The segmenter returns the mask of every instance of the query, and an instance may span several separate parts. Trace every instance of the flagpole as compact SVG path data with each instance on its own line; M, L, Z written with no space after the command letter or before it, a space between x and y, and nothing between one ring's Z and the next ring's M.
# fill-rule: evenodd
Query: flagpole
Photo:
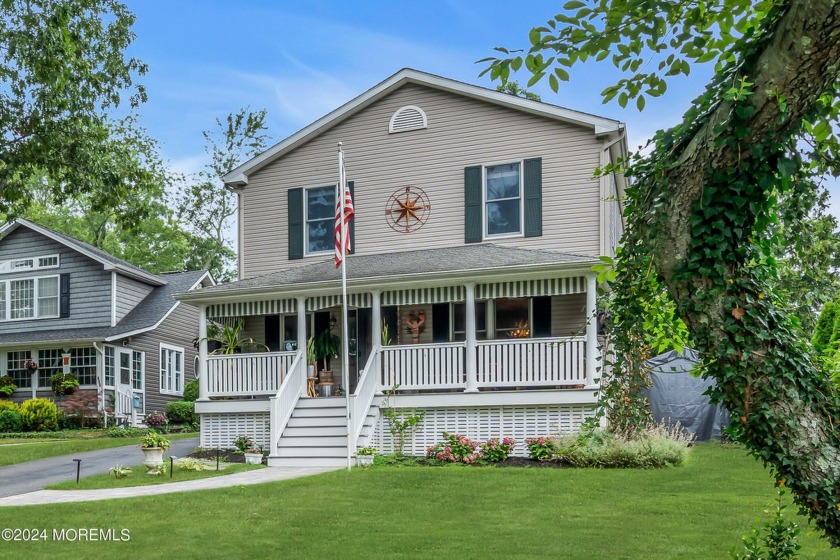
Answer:
M340 199L340 214L341 218L340 237L342 260L341 266L342 288L342 327L343 331L342 358L342 382L344 386L347 434L347 469L351 471L351 452L353 431L351 425L349 387L349 329L348 322L346 266L347 259L346 250L346 235L350 225L344 224L345 206L345 194L346 182L343 151L341 141L338 145L339 161L339 186L337 195Z

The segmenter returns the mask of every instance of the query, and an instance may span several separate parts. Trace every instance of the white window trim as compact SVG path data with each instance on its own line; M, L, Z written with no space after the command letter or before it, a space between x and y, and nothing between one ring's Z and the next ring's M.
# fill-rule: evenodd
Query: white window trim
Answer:
M176 391L168 389L163 389L164 363L159 363L159 393L169 395L182 396L185 378L185 364L184 362L186 355L184 348L160 342L158 356L164 350L181 353L181 369L180 373L181 379L181 391ZM177 376L179 372L175 371L175 375ZM168 376L168 368L166 372Z
M307 187L303 189L303 241L304 257L322 255L333 254L335 249L332 246L326 250L320 251L310 252L308 248L309 246L309 241L308 234L309 230L308 226L309 220L307 219L308 213L308 191L318 189L323 189L331 186L329 185L323 185L321 186L317 186ZM333 209L335 206L335 197L338 196L337 189L337 185L332 185L334 197ZM335 214L332 217L332 228L329 230L334 232L335 220Z
M60 268L60 254L49 254L30 257L22 257L0 261L0 274L8 274L17 273L25 271L40 270L56 268ZM28 266L19 268L14 268L14 263L32 259L32 266ZM48 259L51 258L56 258L56 264L52 265L41 265L40 262L43 259Z
M102 378L103 388L110 389L114 389L116 385L117 366L116 364L118 348L112 345L103 345L102 358L103 356L102 367ZM106 362L107 358L107 348L112 349L114 353L113 360L113 364L114 370L113 374L114 384L107 384L107 370L106 372L107 364Z
M133 350L132 348L132 378L131 382L132 392L145 393L146 381L145 376L146 368L146 364L145 351ZM141 388L134 388L133 383L133 376L134 372L133 368L134 364L133 361L134 353L140 354L140 380Z
M61 298L60 275L49 275L45 276L32 276L0 280L0 289L4 290L5 302L5 316L0 318L0 322L13 322L60 318L61 308ZM33 301L33 317L19 318L11 319L11 282L34 280ZM40 280L55 278L57 286L56 299L57 297L57 313L54 315L39 315L39 290Z
M481 186L482 202L482 239L486 240L491 239L518 238L524 237L525 226L524 221L525 217L524 212L524 159L520 160L516 160L483 164L482 167L482 182ZM487 168L495 166L516 164L519 163L519 203L520 213L519 232L488 235L487 230L488 217L487 212ZM511 199L500 199L503 200L513 200Z

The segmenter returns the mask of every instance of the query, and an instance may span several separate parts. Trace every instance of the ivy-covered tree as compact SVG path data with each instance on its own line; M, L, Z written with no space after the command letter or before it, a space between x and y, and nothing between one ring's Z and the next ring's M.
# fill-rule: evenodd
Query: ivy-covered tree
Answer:
M118 120L121 101L127 101L129 107L135 107L146 100L145 90L134 79L146 72L146 65L124 54L135 37L131 29L135 18L122 3L115 0L0 0L0 213L18 215L32 202L32 182L46 176L51 198L55 203L87 194L95 211L110 211L113 207L124 224L134 224L149 215L149 207L129 203L147 190L155 188L156 174L137 154L123 150L127 122Z
M553 90L570 77L567 69L588 59L609 60L627 75L603 91L604 100L616 99L623 107L633 100L643 110L646 97L664 95L669 77L689 73L692 63L715 62L715 77L675 128L655 134L649 154L626 161L626 171L633 181L626 200L627 227L615 276L615 376L634 379L644 374L633 344L642 330L642 303L666 287L706 364L706 372L718 382L713 396L729 409L735 421L734 434L792 490L795 500L835 546L840 546L840 399L826 372L811 355L809 343L779 297L777 256L783 239L773 229L779 218L779 197L795 192L794 185L839 160L840 144L832 132L840 107L840 1L836 0L590 0L572 1L545 26L532 30L527 54L502 50L503 58L487 59L490 75L503 80L522 67L532 74L529 86L547 76Z

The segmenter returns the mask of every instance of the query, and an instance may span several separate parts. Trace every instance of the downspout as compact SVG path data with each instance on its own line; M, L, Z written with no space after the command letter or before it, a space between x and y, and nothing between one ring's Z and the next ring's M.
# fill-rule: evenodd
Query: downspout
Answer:
M97 386L100 391L100 406L103 413L103 427L108 428L107 415L105 404L104 370L104 344L100 347L98 343L94 341L93 346L98 353L97 366Z

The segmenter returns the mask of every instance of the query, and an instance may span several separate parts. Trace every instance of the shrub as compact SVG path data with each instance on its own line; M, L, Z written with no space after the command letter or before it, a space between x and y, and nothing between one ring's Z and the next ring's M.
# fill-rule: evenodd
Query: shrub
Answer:
M115 479L122 479L128 477L132 473L132 469L124 466L120 464L118 464L113 467L109 469L108 473L114 476Z
M189 457L184 457L176 460L174 464L184 471L196 471L196 472L205 470L205 465L199 460L195 458Z
M237 449L236 453L243 454L254 446L254 441L252 437L240 435L234 441L234 445Z
M144 419L144 423L150 428L159 429L165 429L168 423L167 418L165 414L157 411L153 411L153 412L146 415Z
M143 428L123 427L114 426L104 431L105 436L115 438L132 438L145 436L148 432L148 429Z
M14 433L23 431L23 423L21 415L17 410L2 410L0 413L0 432L10 432Z
M53 401L46 398L36 398L25 401L20 408L20 412L22 419L24 429L30 431L49 431L57 429L57 408Z
M652 468L681 465L687 454L692 437L684 434L680 426L670 427L663 425L656 425L642 432L635 439L624 439L603 429L596 429L578 436L565 436L559 439L559 447L554 457L557 461L577 467L618 468Z
M15 402L6 400L0 400L0 411L5 411L7 410L12 411L19 411L19 406Z
M557 445L555 440L549 437L541 436L543 437L531 438L526 439L526 446L528 450L529 457L533 460L542 461L548 461L552 459L557 449Z
M14 392L18 388L14 381L10 376L6 375L4 376L0 376L0 396L10 397Z
M753 528L751 537L742 536L743 550L743 555L736 550L731 551L731 557L737 560L761 560L767 558L775 560L792 560L798 557L798 551L802 546L796 541L801 531L797 523L792 520L786 522L784 512L787 506L782 503L783 491L780 487L778 491L776 507L772 512L765 510L764 514L771 514L772 518L765 521L762 529Z
M187 424L192 424L196 422L195 407L194 402L186 401L174 401L167 404L165 413L167 418L170 423Z
M446 462L472 464L478 460L479 456L476 450L478 443L460 434L449 434L444 431L443 436L445 440L427 448L426 457L435 459Z
M489 462L501 462L508 458L516 443L514 439L505 437L501 442L496 438L493 438L482 444L480 452L483 459Z
M66 398L61 405L61 410L67 419L68 427L76 427L97 426L101 422L98 408L99 402L98 393L95 391L80 391Z
M50 381L53 393L57 396L65 396L73 394L78 389L79 385L77 377L72 373L58 373L51 376Z
M197 400L199 396L199 379L193 379L185 384L183 395L184 401L193 402Z

